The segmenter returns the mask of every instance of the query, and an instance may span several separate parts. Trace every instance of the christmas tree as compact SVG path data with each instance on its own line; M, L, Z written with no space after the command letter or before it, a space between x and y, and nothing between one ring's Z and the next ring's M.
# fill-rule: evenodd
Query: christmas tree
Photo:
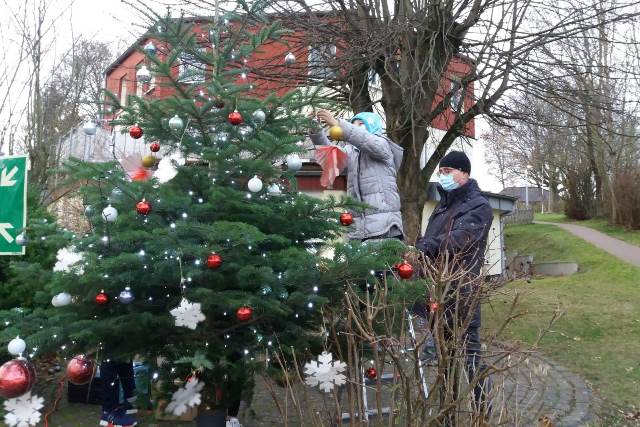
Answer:
M318 253L348 230L338 219L343 211L357 206L347 200L317 199L297 191L295 173L300 167L301 144L313 123L305 115L306 109L325 102L315 91L292 88L288 93L264 94L253 88L245 61L267 43L272 43L288 33L278 22L268 22L260 12L262 5L239 4L240 12L209 20L159 19L148 34L145 65L138 71L138 80L172 88L174 95L166 98L130 97L126 106L113 94L108 102L123 113L109 125L120 126L134 138L144 137L149 150L138 165L134 157L97 165L71 161L67 166L70 182L79 183L92 231L73 240L67 252L71 260L47 284L48 297L62 295L55 305L28 313L10 313L12 327L5 330L3 336L25 335L33 356L55 349L70 357L84 352L97 360L143 360L152 365L152 371L170 393L179 387L196 392L204 382L203 397L207 407L225 408L249 390L256 365L265 366L270 350L318 354L322 346L320 306L339 299L346 281L372 281L371 270L382 270L397 260L403 244L396 241L372 251L360 245L339 246L334 259L321 258ZM169 175L152 176L159 159L172 159ZM186 58L195 59L191 67L184 67ZM283 71L292 59L282 57ZM183 75L175 73L182 65Z

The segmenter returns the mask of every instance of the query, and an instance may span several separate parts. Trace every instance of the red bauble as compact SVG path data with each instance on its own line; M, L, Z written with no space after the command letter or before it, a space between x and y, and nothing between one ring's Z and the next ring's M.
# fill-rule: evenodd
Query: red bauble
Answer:
M238 125L243 123L243 118L241 114L237 111L232 111L228 116L228 120L230 124L234 125Z
M238 308L236 312L236 318L240 321L246 321L251 320L253 312L253 309L250 307L245 306Z
M429 304L429 308L430 312L435 312L437 311L439 307L439 303L436 301L430 301Z
M152 211L152 207L150 203L147 201L143 199L143 200L137 203L136 206L136 210L139 214L143 215L147 215Z
M347 212L340 214L340 223L345 226L348 226L352 224L354 220L353 221L353 216L351 213Z
M376 368L372 367L371 367L366 370L366 374L367 378L372 379L372 380L377 378L377 372Z
M18 397L30 391L36 380L36 373L34 367L29 362L24 359L15 359L7 362L0 366L0 396L8 399Z
M155 143L150 144L150 151L154 152L158 152L160 149L160 144L157 142L153 142Z
M143 130L138 125L134 125L129 129L129 133L132 138L137 139L141 138L143 135Z
M221 256L217 254L213 253L207 257L207 264L208 268L212 269L216 269L220 267L222 265L223 261Z
M109 302L109 298L107 294L102 291L95 297L95 302L99 305L105 305Z
M69 361L66 372L68 381L75 385L84 385L89 383L94 376L96 368L95 362L84 355L77 355Z
M412 276L414 271L413 267L409 263L405 262L403 262L399 264L397 268L399 276L404 279L408 279Z

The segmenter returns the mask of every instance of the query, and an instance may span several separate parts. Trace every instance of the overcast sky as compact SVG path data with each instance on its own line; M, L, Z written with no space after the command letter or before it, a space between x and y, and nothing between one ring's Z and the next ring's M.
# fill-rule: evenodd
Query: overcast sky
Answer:
M48 61L53 61L71 45L71 40L81 35L85 37L107 42L111 45L116 56L125 50L144 30L143 21L135 10L120 0L50 0L50 12L51 16L63 13L58 19L55 27L52 32L56 39L49 50ZM484 150L482 144L482 139L478 138L474 141L472 150L466 149L472 160L472 176L478 180L483 190L497 192L502 189L499 183L488 172L491 167L484 160ZM19 10L20 5L24 4L24 0L0 0L0 4L4 3L14 10ZM486 130L487 124L481 118L477 122L476 131L478 137ZM7 28L9 18L6 13L0 15L0 24ZM158 11L162 12L165 8L152 0L148 5L155 4ZM0 42L5 44L5 52L7 43L11 43L7 38L1 37Z

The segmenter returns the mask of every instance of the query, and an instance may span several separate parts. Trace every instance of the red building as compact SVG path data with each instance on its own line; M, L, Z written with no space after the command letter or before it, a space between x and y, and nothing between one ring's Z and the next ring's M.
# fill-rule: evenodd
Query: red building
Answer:
M286 37L286 43L272 42L262 46L248 58L238 58L232 65L248 72L239 75L238 83L251 83L255 96L264 96L273 92L281 94L305 83L308 73L308 64L316 53L317 48L303 45L304 35L301 30L297 30ZM152 42L157 50L156 54L161 61L169 49L163 43L143 35L111 64L106 71L106 89L118 98L122 105L127 105L129 95L154 98L163 98L171 96L176 92L174 87L162 81L162 77L152 77L151 82L143 84L137 81L136 74L141 67L150 64L142 48ZM432 127L440 132L447 131L455 119L457 106L462 105L464 112L473 105L473 82L454 97L444 111L433 120ZM441 87L434 101L434 108L455 84L459 85L461 79L473 71L473 62L463 58L454 58L442 79ZM212 72L211 66L204 66L192 58L186 57L184 61L172 70L173 78L192 84L204 83L207 72ZM186 21L186 25L191 25L197 41L205 51L212 48L209 31L212 21L208 18L191 18ZM300 190L315 191L323 190L319 186L318 178L320 171L316 164L306 164L299 177ZM475 125L473 120L465 126L465 136L475 138ZM291 51L297 56L294 66L285 65L285 57ZM346 181L341 177L335 181L334 189L346 189ZM118 116L119 111L110 111L103 118L110 120ZM331 45L332 55L340 55L339 48ZM464 96L460 105L460 96Z
M281 94L304 83L302 76L307 76L307 65L314 52L312 47L299 45L304 38L299 29L285 38L288 46L283 43L272 42L262 46L258 52L254 52L250 58L238 59L236 66L247 70L245 81L241 75L238 81L253 84L255 94L259 96L274 92ZM149 84L140 84L136 78L136 71L143 66L147 60L142 48L149 42L154 43L158 51L158 56L161 60L166 54L167 48L144 34L106 69L106 89L117 97L126 106L128 95L163 98L174 94L175 89L169 85L165 85L160 78L153 78ZM441 82L441 88L434 102L434 108L451 89L453 85L458 84L462 78L473 71L472 61L457 56L451 63ZM206 18L190 18L187 23L193 26L193 31L203 49L212 49L207 28L212 21ZM435 129L448 130L454 120L459 99L457 95L445 110L433 120L432 124ZM193 63L189 64L187 59L184 65L175 66L173 77L178 79L190 70L196 73L189 77L192 83L205 80L206 68ZM462 107L465 111L473 106L473 82L459 92L463 97ZM294 67L287 67L284 63L284 59L288 52L295 52L296 62ZM465 128L465 136L475 137L475 125L472 119ZM104 118L111 119L115 115L109 114ZM270 76L280 76L276 80Z

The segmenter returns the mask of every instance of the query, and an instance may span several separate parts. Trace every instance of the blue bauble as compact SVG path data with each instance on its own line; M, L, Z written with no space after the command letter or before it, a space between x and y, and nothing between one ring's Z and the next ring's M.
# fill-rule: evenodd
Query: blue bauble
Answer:
M126 287L123 291L121 291L119 295L119 299L120 303L124 304L128 304L132 302L134 300L134 296L132 292L131 291L130 287Z

